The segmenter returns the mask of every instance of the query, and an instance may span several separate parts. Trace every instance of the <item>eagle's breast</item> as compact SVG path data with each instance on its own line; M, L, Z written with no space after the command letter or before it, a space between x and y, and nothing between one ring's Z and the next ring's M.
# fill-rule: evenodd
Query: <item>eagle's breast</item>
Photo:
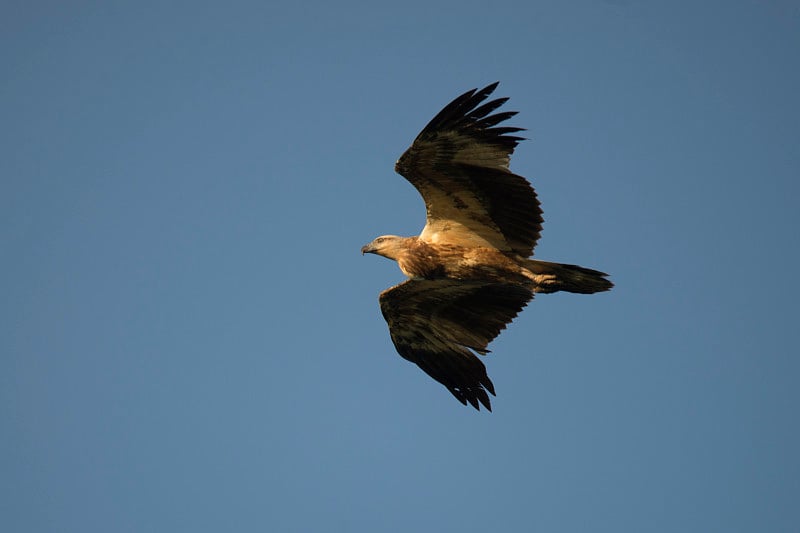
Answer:
M424 279L432 279L441 278L446 276L446 271L442 256L438 247L428 244L420 240L416 239L411 242L397 259L398 265L402 272L411 278Z

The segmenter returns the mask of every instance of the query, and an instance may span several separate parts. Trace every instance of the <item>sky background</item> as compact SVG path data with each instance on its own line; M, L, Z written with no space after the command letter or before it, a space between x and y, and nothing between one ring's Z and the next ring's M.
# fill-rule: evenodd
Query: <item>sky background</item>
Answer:
M800 5L792 1L646 2L632 1L518 2L460 0L456 2L2 2L0 22L0 530L11 532L423 531L662 532L796 532L800 521L799 359L800 157ZM497 391L492 414L463 407L442 387L395 353L378 307L377 293L404 278L394 263L358 250L379 233L417 234L424 223L424 207L414 188L393 172L393 163L432 116L454 96L497 80L528 140L519 146L510 166L534 183L547 219L536 257L609 271L616 286L611 293L540 295L494 343L485 361Z

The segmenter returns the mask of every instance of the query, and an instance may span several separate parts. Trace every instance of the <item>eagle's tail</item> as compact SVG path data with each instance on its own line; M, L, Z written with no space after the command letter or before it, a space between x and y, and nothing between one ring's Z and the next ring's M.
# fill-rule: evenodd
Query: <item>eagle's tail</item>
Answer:
M614 284L606 278L609 274L576 265L555 263L530 259L526 259L523 266L532 275L528 276L537 284L533 292L546 293L565 291L575 293L588 294L610 290Z

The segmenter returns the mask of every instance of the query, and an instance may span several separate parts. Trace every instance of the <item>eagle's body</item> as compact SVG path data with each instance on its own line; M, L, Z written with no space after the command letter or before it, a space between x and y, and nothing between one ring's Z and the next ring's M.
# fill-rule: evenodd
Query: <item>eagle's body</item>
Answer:
M424 197L428 223L418 237L380 236L362 248L362 253L374 253L395 260L409 280L380 294L381 310L389 326L391 337L400 355L413 362L446 387L460 402L492 409L487 392L494 394L494 388L476 354L487 354L487 346L537 292L549 293L559 291L590 293L608 290L613 286L604 273L575 265L554 263L529 259L540 234L543 220L537 195L528 181L508 170L509 157L520 138L509 134L522 129L495 126L516 113L512 112L490 114L508 99L501 98L478 106L497 86L496 82L481 91L470 90L446 106L425 128L398 161L395 169L410 181Z
M411 279L435 279L439 278L462 279L492 279L498 281L507 280L511 277L516 277L518 282L525 283L526 279L521 270L514 262L496 249L488 247L466 247L453 244L430 244L417 237L405 237L385 236L373 248L364 250L395 260L403 273Z

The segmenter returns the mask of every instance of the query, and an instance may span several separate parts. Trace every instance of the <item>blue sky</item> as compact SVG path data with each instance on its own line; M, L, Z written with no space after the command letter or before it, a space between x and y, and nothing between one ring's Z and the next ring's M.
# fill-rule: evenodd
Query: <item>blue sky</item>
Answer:
M186 2L5 2L0 9L0 237L2 285L0 319L0 529L14 532L307 531L790 532L800 523L800 449L797 334L800 135L800 10L794 2L461 2L354 3ZM541 294L495 342L485 361L498 393L492 414L462 407L449 393L395 353L376 302L379 291L404 279L394 263L358 251L379 233L417 234L424 223L424 206L412 187L392 171L394 162L428 120L454 96L498 80L529 140L518 146L511 168L533 181L547 219L536 257L609 271L616 289L601 295Z

